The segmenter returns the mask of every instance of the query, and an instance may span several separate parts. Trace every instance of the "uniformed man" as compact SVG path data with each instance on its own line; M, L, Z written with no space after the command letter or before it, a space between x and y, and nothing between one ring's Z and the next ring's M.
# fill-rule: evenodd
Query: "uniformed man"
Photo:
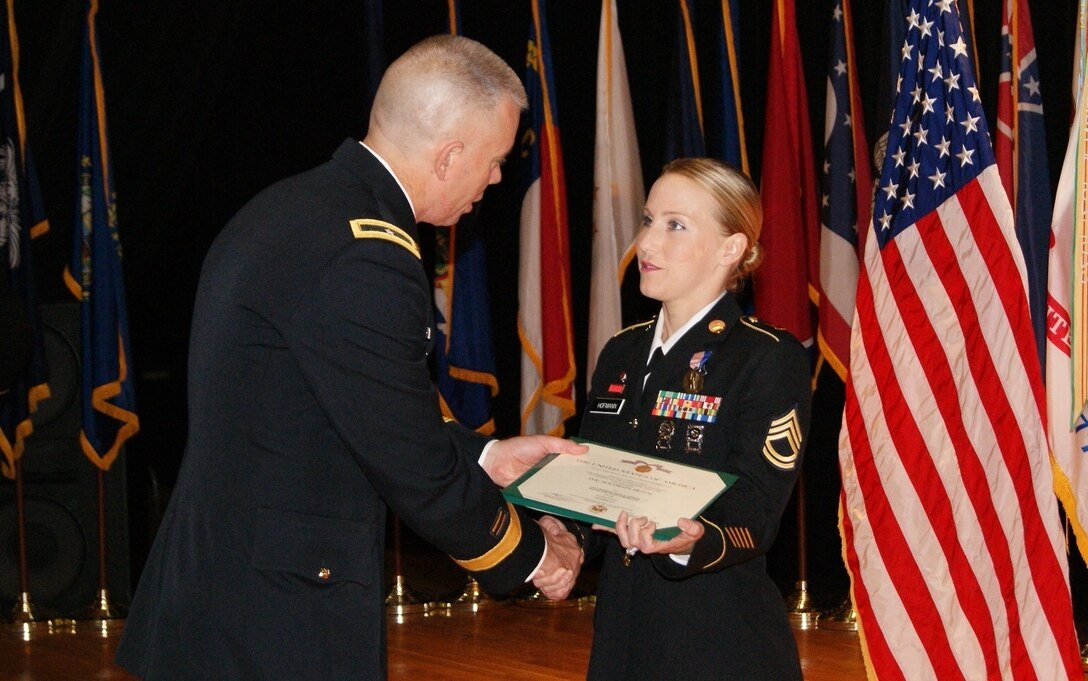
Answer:
M387 506L415 532L447 553L491 592L505 592L531 579L548 597L561 598L571 589L582 555L573 537L552 517L537 522L503 500L499 489L551 450L577 454L584 448L559 438L535 437L492 442L441 418L426 359L433 342L431 285L420 263L416 222L452 226L501 176L501 165L513 142L526 95L516 74L492 52L470 39L441 36L418 43L389 67L378 89L366 139L345 141L325 164L266 189L243 207L219 235L205 259L195 304L189 359L189 438L179 478L138 587L117 656L121 664L145 679L223 680L234 679L384 679L385 671L383 550Z

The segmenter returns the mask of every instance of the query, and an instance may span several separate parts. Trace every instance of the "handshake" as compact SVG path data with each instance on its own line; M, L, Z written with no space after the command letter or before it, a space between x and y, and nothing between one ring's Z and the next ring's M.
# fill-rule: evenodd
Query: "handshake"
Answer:
M574 586L584 558L580 542L559 520L551 516L544 516L538 521L546 541L546 551L543 560L532 577L532 583L546 597L553 600L560 600L566 598ZM573 455L584 454L588 448L572 441L550 436L535 435L515 437L503 440L493 441L491 451L480 463L494 483L500 486L508 485L543 457L551 452Z
M532 578L533 585L546 597L553 600L560 600L566 598L574 586L584 558L581 544L573 534L566 529L562 522L551 516L545 515L538 521L545 538L547 547L544 559Z

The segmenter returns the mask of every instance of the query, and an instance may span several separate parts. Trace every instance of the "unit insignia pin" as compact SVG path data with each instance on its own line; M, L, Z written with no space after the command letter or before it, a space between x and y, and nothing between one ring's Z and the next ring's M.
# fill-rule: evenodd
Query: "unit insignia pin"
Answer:
M669 419L665 419L659 424L658 437L656 447L657 451L667 451L671 449L671 440L675 432L675 425L673 421Z
M685 445L685 451L689 454L702 454L704 431L704 426L700 424L688 424L686 432Z

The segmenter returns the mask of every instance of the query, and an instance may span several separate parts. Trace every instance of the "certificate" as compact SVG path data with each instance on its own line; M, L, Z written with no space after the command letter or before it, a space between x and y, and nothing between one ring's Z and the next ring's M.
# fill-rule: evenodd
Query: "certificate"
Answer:
M645 516L658 525L653 537L662 540L670 539L681 532L676 525L677 518L695 518L736 480L737 476L613 448L585 440L577 440L589 447L589 451L581 456L550 454L503 490L503 494L510 502L544 512L613 528L620 512L626 511L633 516Z

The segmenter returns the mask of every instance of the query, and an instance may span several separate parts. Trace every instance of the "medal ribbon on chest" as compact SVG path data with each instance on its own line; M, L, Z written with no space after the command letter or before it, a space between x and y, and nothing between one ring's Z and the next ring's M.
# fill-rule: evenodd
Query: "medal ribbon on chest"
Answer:
M658 394L651 415L710 423L715 423L721 405L722 397L662 390Z

